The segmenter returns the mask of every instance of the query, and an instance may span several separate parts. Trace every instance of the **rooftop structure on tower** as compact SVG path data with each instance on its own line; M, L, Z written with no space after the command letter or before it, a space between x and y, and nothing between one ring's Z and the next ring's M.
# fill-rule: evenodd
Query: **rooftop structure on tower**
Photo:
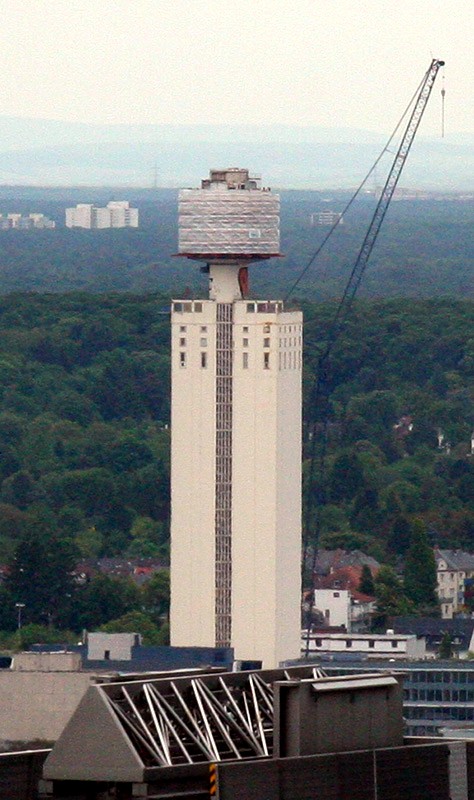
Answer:
M213 170L199 189L181 190L179 197L179 254L205 262L201 269L209 274L209 299L174 300L172 314L171 597L171 645L234 647L236 659L262 661L267 668L298 655L300 628L302 313L285 311L282 301L273 298L251 299L247 265L279 254L279 198L243 169Z

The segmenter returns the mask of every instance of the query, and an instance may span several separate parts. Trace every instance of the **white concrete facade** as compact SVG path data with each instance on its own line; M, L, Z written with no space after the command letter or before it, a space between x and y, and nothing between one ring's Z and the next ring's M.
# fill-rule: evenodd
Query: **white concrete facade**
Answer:
M79 204L74 208L67 208L65 212L65 221L66 227L75 228L98 229L132 227L137 228L139 224L139 212L137 208L130 207L129 201L111 201L104 207L97 207L92 204Z
M426 640L415 635L408 635L388 633L384 634L341 634L317 632L311 634L308 641L307 631L302 631L301 638L301 649L303 653L309 652L340 653L365 654L369 657L378 658L382 657L393 659L402 658L407 659L422 659L426 657Z
M351 598L349 590L335 589L316 589L314 592L314 607L323 615L325 624L333 627L344 626L349 632L351 625Z
M171 613L171 643L175 646L213 646L226 644L235 648L235 658L262 660L264 667L272 667L284 660L298 657L300 629L302 313L284 311L281 302L235 299L238 282L211 268L211 301L174 301L172 315L172 428ZM222 357L218 316L223 305L230 317L231 392L228 411L230 422L228 458L218 461L219 438L216 409L219 405L218 359ZM219 558L216 552L219 487L230 485L231 511L231 531ZM219 615L226 615L220 604L219 575L225 573L230 599L230 639L224 643L217 634Z

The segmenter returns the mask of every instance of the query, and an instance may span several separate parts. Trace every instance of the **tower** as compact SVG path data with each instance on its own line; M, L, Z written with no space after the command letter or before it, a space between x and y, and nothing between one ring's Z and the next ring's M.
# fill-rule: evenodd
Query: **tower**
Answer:
M172 301L171 593L171 645L234 647L236 659L262 660L265 667L275 667L281 660L298 657L300 648L301 464L301 413L302 313L286 311L281 300L253 300L248 297L248 264L279 255L279 197L266 189L244 169L213 170L199 189L181 190L179 198L179 254L204 262L201 270L209 274L209 299Z

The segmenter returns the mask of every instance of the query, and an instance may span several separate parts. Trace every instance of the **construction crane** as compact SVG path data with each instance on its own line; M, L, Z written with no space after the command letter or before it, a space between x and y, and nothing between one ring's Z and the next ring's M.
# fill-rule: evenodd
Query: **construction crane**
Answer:
M330 329L326 351L329 352L337 336L338 330L346 318L351 305L361 281L387 211L416 134L433 87L438 71L446 62L433 59L423 81L415 104L397 152L368 229L339 304Z
M324 434L320 457L320 462L322 469L325 461L328 417L328 405L330 378L330 356L345 322L367 266L371 254L422 118L439 70L445 62L437 59L433 59L423 79L408 122L372 218L329 329L325 346L318 359L317 374L310 397L310 407L319 409L319 421L323 421ZM309 528L312 522L317 432L317 420L315 414L309 436L311 443L311 453L307 487L307 499L305 511L305 539L303 549L303 570L307 556ZM316 544L319 537L319 514L316 518ZM315 550L314 562L316 556L317 544Z

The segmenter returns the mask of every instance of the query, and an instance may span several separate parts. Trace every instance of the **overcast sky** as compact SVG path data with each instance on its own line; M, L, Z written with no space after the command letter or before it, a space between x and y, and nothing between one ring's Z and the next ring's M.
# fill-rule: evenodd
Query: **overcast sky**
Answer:
M230 123L315 125L364 128L386 133L396 121L433 57L445 59L446 119L448 132L474 132L474 0L218 0L31 0L27 4L14 0L1 0L2 22L0 30L1 114L100 123ZM440 128L441 75L423 123L423 133L437 135Z

